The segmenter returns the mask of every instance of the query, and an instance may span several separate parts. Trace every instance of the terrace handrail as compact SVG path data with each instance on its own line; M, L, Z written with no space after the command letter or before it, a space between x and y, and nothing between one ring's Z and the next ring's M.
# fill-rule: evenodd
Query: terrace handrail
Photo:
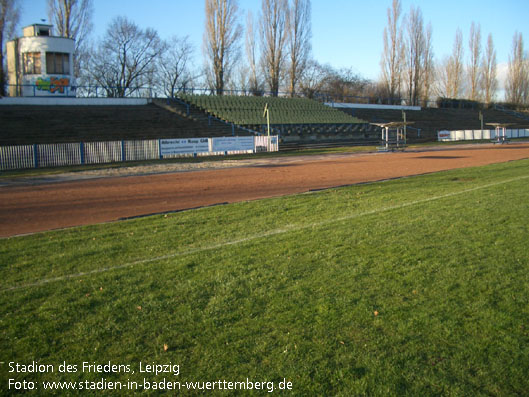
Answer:
M503 106L496 104L494 105L494 109L513 116L529 121L529 116L511 109L508 109Z
M232 134L235 135L235 128L237 128L255 135L260 135L260 133L256 131L247 128L232 122L228 122L208 113L208 119L211 126L211 120L215 120L232 128ZM182 99L174 97L175 98L167 98L167 103L170 105L171 102L175 102L186 107L187 115L190 118L190 111L192 104L188 103Z
M155 98L175 98L175 96L169 96L157 87L140 85L125 88L116 86L107 86L84 84L72 84L62 86L63 89L60 96L106 98L112 97ZM261 91L256 95L247 90L235 89L226 89L222 91L223 95L230 95L248 97L292 97L291 93L286 91L281 91L276 94L271 91ZM340 101L350 101L370 103L390 103L406 101L405 99L362 96L346 95L338 95ZM14 87L16 92L25 87L25 94L28 95L27 90L32 94L28 96L39 97L46 97L54 95L43 91L35 84L5 84L9 92L9 87ZM321 92L314 93L313 95L307 95L298 92L293 98L307 98L322 102L323 98L327 101L338 102L336 94ZM209 88L183 87L178 87L174 93L183 93L200 94L212 96L217 96L217 90Z
M94 98L136 98L159 99L166 98L175 99L179 93L201 94L211 96L217 96L217 90L209 88L185 87L179 87L174 90L175 95L167 95L160 87L140 85L125 88L116 86L106 86L86 84L80 84L62 85L52 92L34 84L5 84L8 93L13 86L16 93L25 88L24 95L36 97L60 97L64 96L71 97ZM343 94L322 91L310 93L297 92L293 97L289 91L281 91L276 94L270 91L263 90L256 94L248 90L238 89L226 89L222 91L223 95L230 95L244 97L257 97L307 98L318 102L339 103L391 104L406 105L412 105L408 99L401 97L367 96ZM438 99L421 101L421 106L433 108L439 107ZM501 110L506 108L494 103L494 108ZM516 112L522 118L529 120L526 116Z

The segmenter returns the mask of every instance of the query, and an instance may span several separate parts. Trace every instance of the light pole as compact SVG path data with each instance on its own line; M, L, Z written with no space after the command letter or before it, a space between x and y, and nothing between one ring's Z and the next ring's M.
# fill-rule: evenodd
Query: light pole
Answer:
M266 117L267 119L267 136L268 136L267 140L268 144L267 143L268 151L272 150L270 148L270 123L269 110L268 103L266 103L264 109L263 117Z

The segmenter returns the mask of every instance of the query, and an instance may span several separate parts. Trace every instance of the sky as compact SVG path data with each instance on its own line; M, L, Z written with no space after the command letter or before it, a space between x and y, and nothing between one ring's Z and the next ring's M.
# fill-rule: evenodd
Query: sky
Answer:
M350 68L365 78L376 80L380 77L380 61L383 48L383 31L387 21L387 9L391 6L392 0L312 0L312 55L319 63L331 65L336 68ZM402 0L402 14L408 13L411 7L420 7L425 25L431 22L435 60L440 61L451 53L457 28L462 30L466 54L468 54L468 42L470 27L473 21L481 26L482 44L484 48L489 32L492 36L497 54L498 69L504 72L512 46L513 35L517 32L522 33L527 51L529 41L529 0ZM94 0L93 31L92 40L101 38L110 22L115 16L125 16L143 28L155 28L163 39L173 36L188 36L195 47L195 64L197 68L202 66L202 45L205 17L203 0ZM21 0L22 6L20 26L26 26L48 18L46 8L47 0ZM261 0L239 0L240 20L244 26L248 10L257 16L260 10Z

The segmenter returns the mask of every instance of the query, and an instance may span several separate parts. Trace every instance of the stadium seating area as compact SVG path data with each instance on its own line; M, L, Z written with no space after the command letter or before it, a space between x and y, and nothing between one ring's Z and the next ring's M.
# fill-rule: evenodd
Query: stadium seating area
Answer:
M481 129L481 123L479 117L479 110L463 109L424 108L419 111L406 111L406 120L413 123L410 129L408 127L408 137L415 141L419 140L437 140L437 130L454 130L477 129ZM388 110L372 109L350 108L340 108L344 113L367 120L374 123L381 122L401 121L403 118L401 110ZM483 115L484 123L490 123L494 122L505 123L512 123L514 128L529 128L529 121L520 118L498 110L489 109L482 111ZM485 128L491 128L485 124Z
M170 138L209 137L239 135L250 135L250 132L219 122L192 119L167 110L153 104L138 106L8 106L4 105L0 106L0 145L79 142L122 140Z
M263 116L265 106L267 103L270 114L270 124L274 125L295 124L346 124L365 123L363 121L339 111L328 107L323 104L309 99L299 98L289 98L242 96L225 96L193 95L181 94L180 99L222 120L245 126L253 126L265 124L266 120Z
M317 144L324 142L364 144L380 140L380 129L368 123L402 121L402 110L348 108L344 109L332 108L312 100L297 98L285 98L230 96L182 95L180 100L165 99L153 100L149 105L133 106L39 106L0 105L0 145L103 141L122 140L243 135L252 135L256 133L266 133L266 122L262 115L266 103L270 110L271 134L280 134L282 147L286 144L302 145L306 143ZM435 141L439 130L480 129L479 111L470 109L446 109L424 108L419 111L406 111L407 121L414 122L407 130L408 142ZM529 128L529 120L500 110L483 110L484 122L514 123L512 128Z

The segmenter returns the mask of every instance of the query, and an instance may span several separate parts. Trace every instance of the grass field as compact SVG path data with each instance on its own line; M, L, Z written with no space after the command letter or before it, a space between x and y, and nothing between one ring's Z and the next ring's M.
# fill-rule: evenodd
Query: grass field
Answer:
M44 381L138 382L140 392L146 382L198 382L273 382L254 394L267 394L272 384L276 393L281 381L291 382L291 395L458 395L527 395L529 388L529 199L529 160L525 160L273 199L254 201L113 223L0 240L0 323L1 361L0 394L8 394L9 379L35 381L41 395ZM52 366L53 373L9 373L12 363L28 365L34 361ZM130 372L82 372L83 362L102 364L129 365ZM178 375L140 373L140 364L178 364ZM71 373L59 372L61 363L77 366ZM234 395L234 391L207 391L211 395ZM179 393L190 396L200 392L181 388Z

